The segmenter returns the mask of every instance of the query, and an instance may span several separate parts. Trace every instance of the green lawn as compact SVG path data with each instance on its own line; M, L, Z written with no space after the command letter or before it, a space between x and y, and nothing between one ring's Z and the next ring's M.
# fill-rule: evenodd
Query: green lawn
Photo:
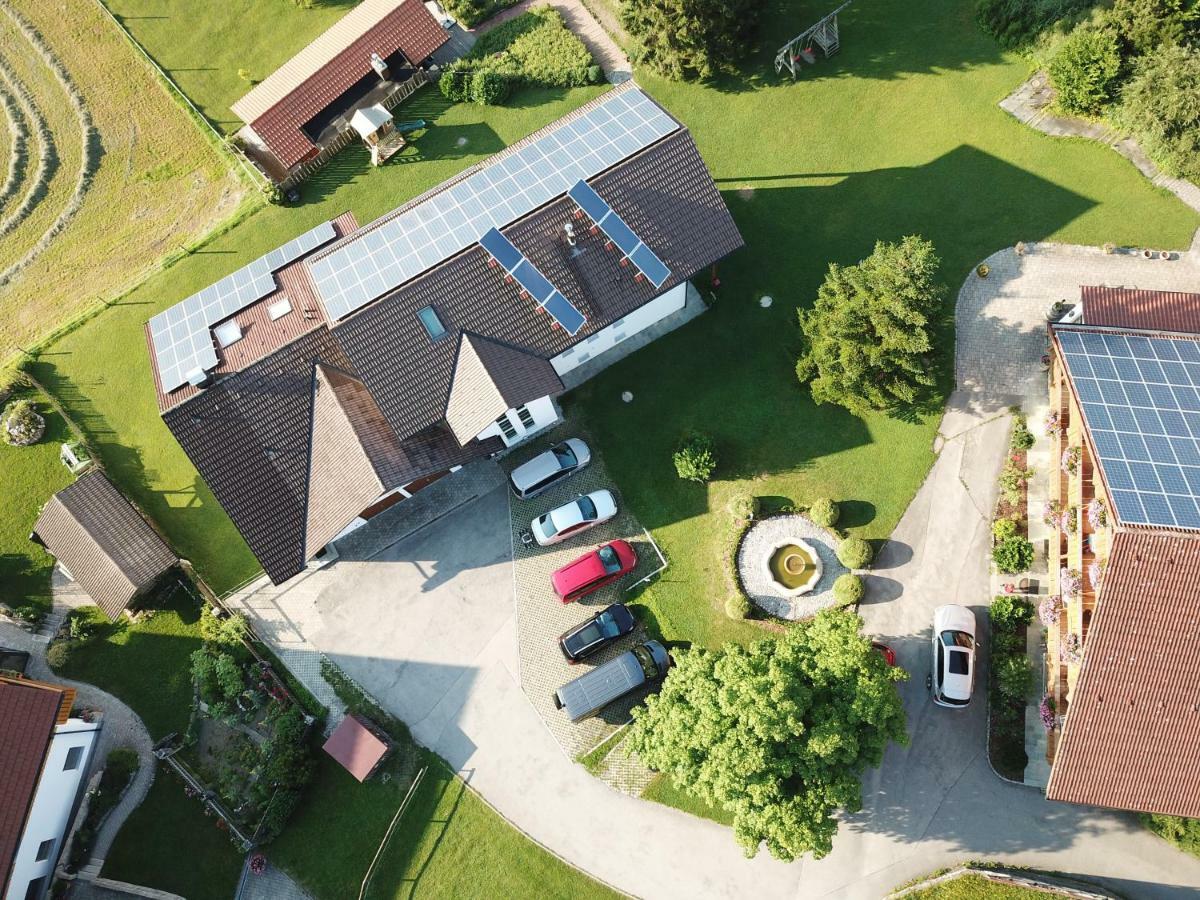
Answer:
M83 427L113 478L163 528L177 553L192 562L217 593L228 590L260 570L247 547L162 422L157 411L143 326L148 318L321 221L352 209L363 224L596 96L603 88L524 90L512 97L512 107L488 108L464 104L450 106L432 86L401 107L404 116L430 120L435 124L381 170L371 167L364 149L351 147L304 186L304 201L298 208L273 206L259 211L232 230L139 287L118 304L48 348L31 367ZM284 10L288 3L270 4Z
M123 825L107 856L101 873L104 877L179 894L191 900L230 900L236 890L243 858L230 841L227 832L216 827L217 818L205 816L200 800L185 796L183 784L171 770L160 766L148 796Z
M954 0L880 0L852 6L841 15L842 53L805 70L797 82L775 76L769 62L780 39L802 30L813 16L811 5L773 3L762 27L763 52L743 76L709 86L673 84L639 72L641 86L689 126L749 246L722 263L716 306L698 320L590 381L575 398L626 501L657 537L672 566L638 599L647 617L667 640L715 645L762 632L723 616L729 531L722 512L733 489L748 489L778 505L827 495L844 502L843 526L877 543L888 536L929 469L938 416L855 418L839 408L817 407L795 379L796 307L810 304L830 261L853 263L869 253L875 241L918 232L933 240L942 258L950 315L956 291L976 261L1021 239L1186 247L1200 219L1107 148L1093 143L1052 139L1018 123L995 105L1027 75L1024 60L1002 52L974 24L971 5ZM669 461L672 445L688 426L712 432L722 460L709 487L680 482ZM942 343L944 385L952 369L952 336L947 326ZM775 299L767 310L756 302L765 294ZM635 393L631 405L620 401L624 389Z
M110 623L97 608L88 607L98 635L93 641L75 650L68 663L61 671L64 676L89 683L108 691L129 705L142 719L154 739L159 739L171 732L183 733L187 728L192 696L190 654L202 644L199 632L199 605L181 589L157 608L153 598L144 603L147 608L156 607L153 615L134 625L123 619Z
M368 898L493 896L500 897L593 898L618 896L541 848L503 820L431 753L419 754L430 767L390 841L373 876ZM378 776L362 785L324 754L319 754L317 774L283 835L266 850L268 858L294 876L317 900L334 900L355 896L388 826L403 799L412 776L404 759L385 764L395 775L386 785ZM480 886L486 872L487 890Z
M45 613L50 608L50 576L55 560L28 538L41 509L54 493L70 484L74 479L59 460L60 444L72 437L66 424L40 392L25 390L16 393L12 399L30 398L35 401L47 424L46 433L40 442L30 447L13 447L0 440L0 501L4 510L0 517L0 600L14 608L30 604Z
M706 818L724 825L731 826L733 822L733 816L721 808L711 806L702 800L674 786L669 779L662 775L658 775L641 795L645 799L676 808L702 818Z

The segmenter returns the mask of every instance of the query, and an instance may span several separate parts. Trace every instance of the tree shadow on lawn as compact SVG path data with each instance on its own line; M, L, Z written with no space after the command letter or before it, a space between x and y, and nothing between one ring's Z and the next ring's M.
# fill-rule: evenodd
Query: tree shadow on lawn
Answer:
M849 77L879 80L893 80L916 74L932 74L993 64L1003 59L1000 47L974 23L974 5L953 0L930 0L914 5L911 0L874 0L852 4L838 15L841 50L829 59L814 43L815 64L799 61L795 81L814 81ZM708 85L721 92L736 93L777 86L794 80L786 69L777 75L774 65L775 55L784 43L806 31L839 5L839 0L831 0L819 6L795 4L792 0L773 0L764 11L753 54L740 65L737 72L714 77Z

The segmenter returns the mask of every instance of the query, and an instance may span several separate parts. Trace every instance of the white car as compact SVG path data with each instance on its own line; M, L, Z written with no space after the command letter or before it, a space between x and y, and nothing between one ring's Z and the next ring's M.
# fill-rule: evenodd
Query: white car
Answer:
M612 519L617 514L617 506L611 491L599 490L577 498L531 521L531 530L539 546L548 546L568 539L594 526Z
M934 610L932 644L932 694L934 702L942 706L960 708L967 706L970 701L975 677L976 657L976 619L971 609L957 605L943 605Z

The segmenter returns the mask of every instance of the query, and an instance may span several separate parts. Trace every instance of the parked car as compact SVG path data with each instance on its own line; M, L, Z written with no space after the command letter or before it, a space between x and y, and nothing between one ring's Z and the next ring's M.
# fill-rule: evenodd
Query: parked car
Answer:
M613 518L617 512L616 502L611 492L603 489L579 497L538 517L531 522L532 532L539 546L547 546L561 542Z
M657 641L649 641L587 672L556 690L554 697L556 708L565 709L572 722L578 722L594 714L610 703L646 684L660 679L665 676L670 665L670 658L664 646Z
M626 540L615 540L587 553L551 574L551 583L556 594L563 603L573 602L623 577L635 568L638 560L636 551Z
M636 624L634 617L625 605L618 603L610 606L562 634L559 639L559 646L568 663L575 664L633 631Z
M976 656L976 620L972 611L960 605L943 605L934 610L932 645L932 673L931 682L933 701L939 705L960 708L969 705L975 676Z
M872 649L880 653L883 657L889 666L895 667L896 663L896 659L895 652L887 645L877 641L872 641Z
M586 467L591 462L591 453L585 442L576 438L569 438L514 469L510 476L510 486L514 494L520 499L530 499L540 494Z

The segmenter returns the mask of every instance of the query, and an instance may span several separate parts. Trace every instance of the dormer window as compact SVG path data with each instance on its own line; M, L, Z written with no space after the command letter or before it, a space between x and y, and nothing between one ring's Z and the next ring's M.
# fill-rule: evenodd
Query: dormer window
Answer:
M445 327L432 306L427 306L418 311L417 315L431 340L436 340L446 333Z

